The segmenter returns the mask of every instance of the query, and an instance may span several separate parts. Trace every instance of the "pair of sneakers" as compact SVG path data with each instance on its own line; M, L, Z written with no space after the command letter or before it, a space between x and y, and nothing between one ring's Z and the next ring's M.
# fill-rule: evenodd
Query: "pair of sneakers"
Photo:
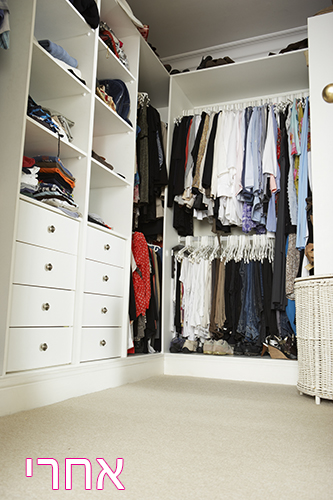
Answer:
M204 343L203 351L205 355L206 354L227 355L225 354L233 355L233 349L228 343L228 342L222 339L220 340L207 339Z

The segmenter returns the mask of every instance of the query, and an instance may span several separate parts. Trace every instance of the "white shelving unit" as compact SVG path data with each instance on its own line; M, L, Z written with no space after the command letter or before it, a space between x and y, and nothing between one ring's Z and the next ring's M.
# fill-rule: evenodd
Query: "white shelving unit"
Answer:
M115 0L99 0L100 18L107 23L121 40L129 62L129 69L114 55L68 0L27 0L23 6L11 6L11 46L9 51L1 51L1 105L5 115L12 118L9 124L1 123L3 146L1 152L1 167L8 165L0 188L2 208L9 213L1 226L5 243L1 249L1 280L2 294L0 336L0 415L44 404L163 372L163 356L132 359L127 357L129 276L132 227L132 209L136 140L136 106L139 77L139 62L142 49L141 35ZM80 218L73 218L54 207L19 193L23 155L30 157L41 155L58 156L75 178L74 199L79 206ZM121 79L128 88L131 103L128 123L105 104L95 93L95 80ZM74 122L72 129L73 141L62 138L26 114L29 94L43 108L58 111ZM82 81L68 71L37 42L44 38L61 46L78 61ZM98 214L111 229L88 221L88 213ZM92 157L93 150L115 168L110 169ZM163 102L166 106L169 76L165 70ZM154 55L144 72L149 74L151 65L160 68L161 64ZM13 89L20 94L9 102L8 95ZM31 398L22 396L31 390Z

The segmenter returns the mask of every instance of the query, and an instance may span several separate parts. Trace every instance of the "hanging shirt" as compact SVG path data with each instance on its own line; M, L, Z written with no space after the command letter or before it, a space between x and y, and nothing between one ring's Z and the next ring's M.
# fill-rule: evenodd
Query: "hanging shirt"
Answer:
M299 171L298 201L297 237L296 246L299 250L305 249L306 244L306 240L308 236L306 201L308 190L308 129L309 107L308 97L306 101L302 126L301 147L301 153Z

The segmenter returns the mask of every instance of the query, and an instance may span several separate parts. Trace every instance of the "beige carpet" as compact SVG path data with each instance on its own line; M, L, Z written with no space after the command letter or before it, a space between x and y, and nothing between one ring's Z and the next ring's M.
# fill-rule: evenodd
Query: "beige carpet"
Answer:
M63 499L95 499L210 500L262 500L328 500L333 498L333 402L323 400L319 406L315 405L314 398L299 395L295 387L166 376L160 376L118 388L76 398L46 407L0 418L0 500ZM124 467L119 479L125 487L125 491L118 491L109 478L105 477L103 490L96 490L96 480L101 468L95 458L102 458L115 470L116 458L124 458ZM65 458L88 458L93 466L92 489L86 492L84 484L84 466L73 465L73 489L65 491ZM55 458L60 465L60 485L57 491L52 490L51 465L36 465L36 458ZM34 459L33 477L25 478L25 460L28 456Z

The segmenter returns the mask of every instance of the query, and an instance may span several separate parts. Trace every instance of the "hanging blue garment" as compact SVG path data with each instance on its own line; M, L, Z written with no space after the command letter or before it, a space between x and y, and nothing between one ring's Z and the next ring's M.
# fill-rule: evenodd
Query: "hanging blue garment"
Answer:
M308 233L306 204L306 199L308 195L308 153L307 149L308 143L308 131L309 109L309 104L307 97L302 126L301 143L301 152L299 170L298 202L297 234L296 243L296 247L299 251L305 249Z

